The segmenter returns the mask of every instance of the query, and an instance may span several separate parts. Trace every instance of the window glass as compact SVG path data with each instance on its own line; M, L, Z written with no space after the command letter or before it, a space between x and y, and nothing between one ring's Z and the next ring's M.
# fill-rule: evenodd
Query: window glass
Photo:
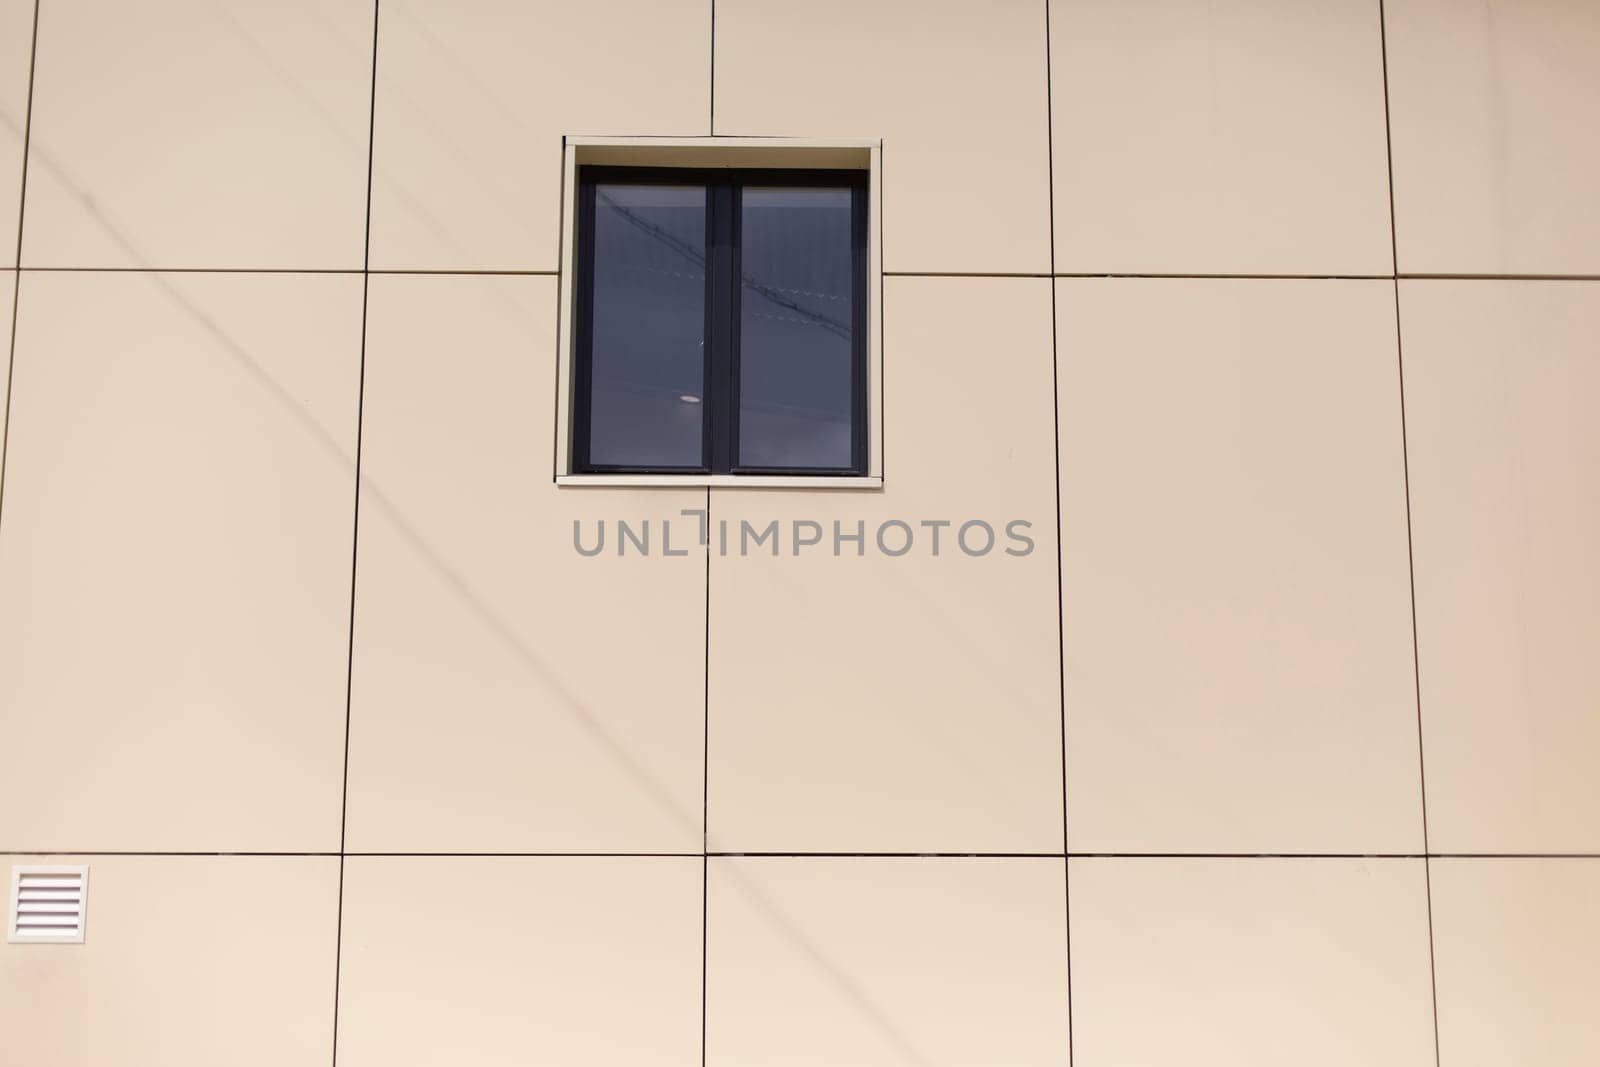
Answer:
M852 225L852 194L849 188L745 187L741 196L738 379L738 464L739 468L849 469L853 462L852 402L855 386Z
M706 268L706 189L702 186L599 184L595 186L589 451L591 465L635 467L700 467L702 463Z

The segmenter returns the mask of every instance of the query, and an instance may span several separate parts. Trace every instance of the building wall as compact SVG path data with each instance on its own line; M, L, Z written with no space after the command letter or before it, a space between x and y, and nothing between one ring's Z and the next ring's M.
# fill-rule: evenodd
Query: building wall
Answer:
M0 330L11 331L0 517L0 845L4 863L86 862L93 872L85 944L0 946L0 1062L55 1064L963 1064L1588 1064L1600 1059L1600 656L1600 198L1600 6L1571 0L899 0L625 0L617 3L367 0L0 0ZM883 139L884 490L560 489L552 484L562 135L797 135ZM573 521L667 519L691 509L721 521L1027 520L1039 550L1025 556L792 554L576 555Z

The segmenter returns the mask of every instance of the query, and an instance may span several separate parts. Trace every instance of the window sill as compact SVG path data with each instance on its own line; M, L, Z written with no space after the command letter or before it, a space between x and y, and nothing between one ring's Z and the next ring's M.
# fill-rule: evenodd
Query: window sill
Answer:
M882 476L808 475L785 476L781 475L631 474L565 474L556 476L556 485L563 487L594 487L617 488L644 487L694 487L772 489L777 488L874 490L883 488Z

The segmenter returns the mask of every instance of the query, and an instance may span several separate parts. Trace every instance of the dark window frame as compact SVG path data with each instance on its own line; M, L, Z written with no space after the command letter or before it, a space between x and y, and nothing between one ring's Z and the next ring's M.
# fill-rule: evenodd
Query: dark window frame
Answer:
M869 458L868 391L869 384L868 171L862 170L698 168L579 165L577 179L573 374L570 453L572 471L577 474L799 476L861 477L867 475ZM596 464L590 461L595 257L595 191L598 184L672 184L706 187L706 246L705 341L701 465L693 466ZM746 187L817 187L846 187L851 191L852 329L851 464L847 467L758 467L739 463L739 358L742 288L740 258L741 195Z

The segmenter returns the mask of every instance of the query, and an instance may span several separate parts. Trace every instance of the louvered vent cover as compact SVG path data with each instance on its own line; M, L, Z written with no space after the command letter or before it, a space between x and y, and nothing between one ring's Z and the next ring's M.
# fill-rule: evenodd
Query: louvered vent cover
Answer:
M9 933L8 940L12 942L43 942L78 943L84 940L87 896L88 870L87 866L18 866L12 868Z

